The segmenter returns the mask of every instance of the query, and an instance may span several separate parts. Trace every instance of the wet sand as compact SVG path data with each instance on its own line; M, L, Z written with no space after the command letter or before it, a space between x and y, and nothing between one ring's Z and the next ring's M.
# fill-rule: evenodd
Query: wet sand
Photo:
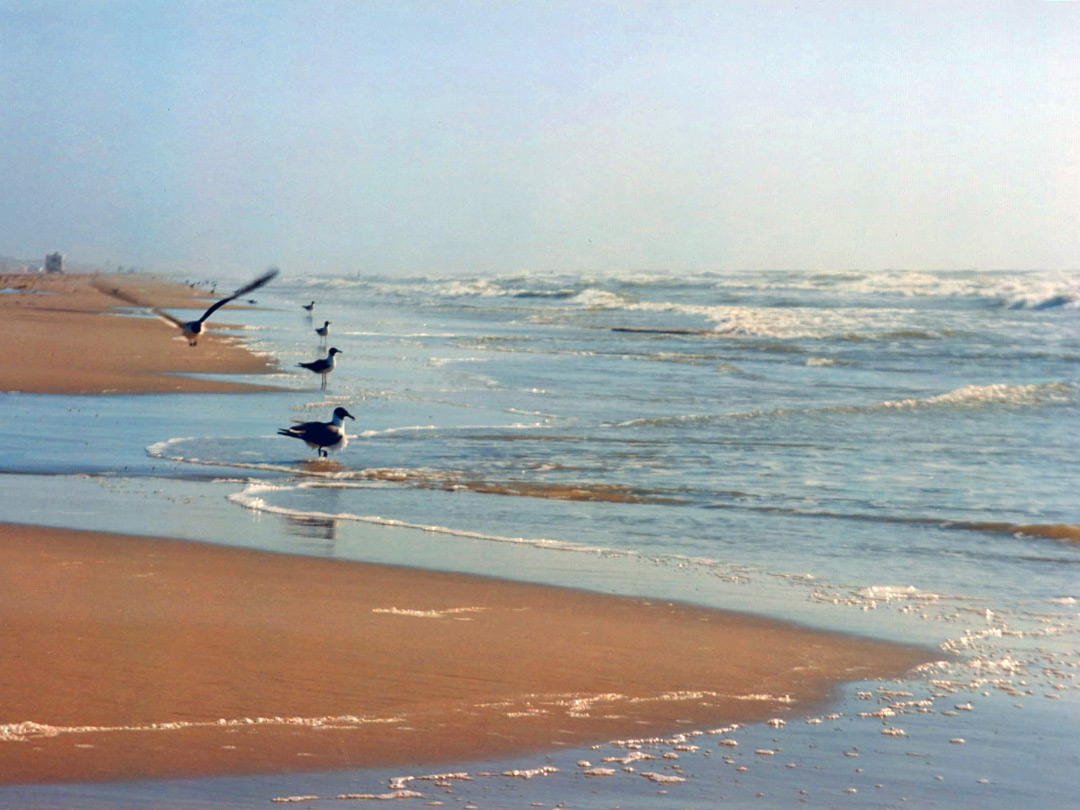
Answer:
M897 676L928 659L925 650L823 633L737 614L473 577L235 549L176 541L0 524L0 624L8 653L0 664L0 784L272 772L449 762L797 715L824 701L837 681Z
M241 392L260 390L266 386L176 376L182 374L262 374L275 370L272 361L247 351L239 341L213 331L229 323L230 310L240 307L232 303L216 313L196 348L189 347L177 328L154 317L136 318L119 315L116 308L128 306L102 290L119 288L124 295L163 309L190 307L204 309L214 301L185 286L134 275L50 275L25 273L0 275L0 353L0 391L56 394Z

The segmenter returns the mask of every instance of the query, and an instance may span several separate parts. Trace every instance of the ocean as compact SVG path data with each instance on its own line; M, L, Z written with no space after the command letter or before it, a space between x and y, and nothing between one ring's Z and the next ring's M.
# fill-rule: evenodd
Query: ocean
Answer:
M1056 808L1075 806L1080 766L1080 277L1052 272L645 273L382 277L363 274L296 277L286 270L256 296L258 309L221 309L209 326L230 329L281 366L268 380L285 391L242 395L52 397L0 393L0 516L8 521L232 542L279 551L416 566L679 601L781 618L816 627L939 648L943 660L901 684L846 683L826 716L737 730L738 747L722 753L694 732L649 744L672 778L658 781L620 770L608 778L587 778L579 762L626 755L618 744L499 762L457 763L443 784L394 771L0 789L0 807L253 807L290 798L380 794L401 783L422 794L415 801L492 807L671 808L755 807ZM348 446L323 465L303 443L275 434L293 420L327 420L338 405L354 414ZM342 350L328 383L295 364L325 355L314 328L330 320L328 345Z

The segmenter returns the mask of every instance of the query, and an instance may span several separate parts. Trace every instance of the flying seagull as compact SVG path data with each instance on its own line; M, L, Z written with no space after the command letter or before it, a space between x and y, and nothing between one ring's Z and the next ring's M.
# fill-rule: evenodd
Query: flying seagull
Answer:
M216 302L205 311L201 317L196 320L184 322L177 318L154 307L146 307L157 317L179 328L187 339L190 346L195 346L200 335L203 331L203 323L219 308L239 297L265 284L277 276L280 271L276 268L272 268L253 281L236 290L233 294ZM142 307L146 306L116 288L108 289L103 289L99 287L102 291L127 303Z
M311 371L322 375L322 383L321 388L325 390L327 382L327 374L334 370L336 365L335 354L344 353L335 347L331 347L328 352L326 358L316 360L314 361L297 363L298 367L302 367Z
M322 327L317 327L315 330L322 340L325 341L329 333L329 329L328 328L331 322L327 320Z
M328 451L335 451L343 449L347 445L348 441L343 425L343 418L356 419L344 407L338 407L334 410L331 422L308 422L296 424L289 428L278 429L278 434L303 440L309 446L316 449L320 458L328 457Z

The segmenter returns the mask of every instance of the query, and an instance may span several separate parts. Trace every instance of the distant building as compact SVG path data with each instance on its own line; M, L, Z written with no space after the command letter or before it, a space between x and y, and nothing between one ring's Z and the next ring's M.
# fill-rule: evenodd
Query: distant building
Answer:
M55 252L46 256L45 263L45 273L63 273L64 256L59 252Z

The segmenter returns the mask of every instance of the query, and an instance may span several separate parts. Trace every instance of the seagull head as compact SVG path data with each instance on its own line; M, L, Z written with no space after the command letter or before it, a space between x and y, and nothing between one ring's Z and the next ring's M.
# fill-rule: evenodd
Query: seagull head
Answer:
M331 347L329 350L329 355L332 356L336 354L343 353L343 352L335 347Z
M338 407L333 411L333 416L335 421L339 422L345 418L349 418L355 421L355 417L351 414L343 407Z

